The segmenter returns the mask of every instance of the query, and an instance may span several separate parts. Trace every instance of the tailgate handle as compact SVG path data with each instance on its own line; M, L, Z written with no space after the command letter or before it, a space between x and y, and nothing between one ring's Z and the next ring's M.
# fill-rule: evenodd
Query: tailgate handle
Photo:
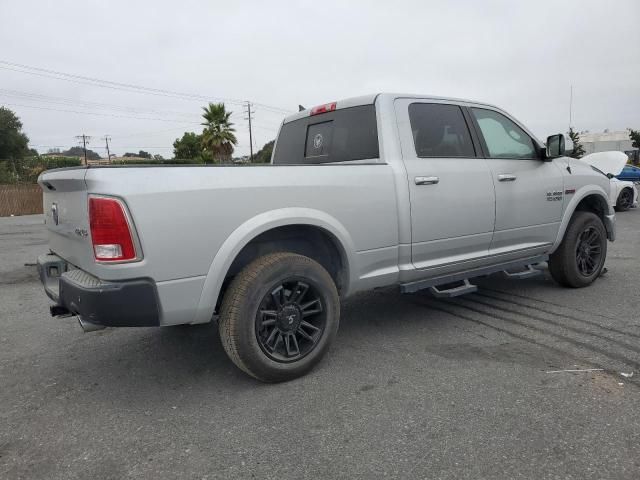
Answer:
M499 174L498 176L498 180L501 182L508 182L515 181L517 178L517 176L513 174Z
M414 180L416 185L429 185L438 184L439 182L439 177L435 176L416 176Z

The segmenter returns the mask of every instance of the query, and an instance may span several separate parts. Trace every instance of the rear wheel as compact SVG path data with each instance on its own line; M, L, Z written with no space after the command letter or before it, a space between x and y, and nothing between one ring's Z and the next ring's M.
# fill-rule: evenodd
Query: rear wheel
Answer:
M616 211L620 212L629 210L633 202L633 194L632 190L628 188L624 188L620 193L617 199L615 207Z
M557 250L549 258L549 270L555 281L564 286L578 288L590 285L600 274L605 262L607 250L607 240L605 228L600 218L592 212L578 211L573 216L566 231L562 242Z
M333 279L321 265L307 257L290 253L275 253L260 257L245 267L233 280L224 296L220 316L219 329L223 347L233 362L242 370L261 381L272 382L286 381L303 375L316 365L325 354L337 332L339 321L339 298Z

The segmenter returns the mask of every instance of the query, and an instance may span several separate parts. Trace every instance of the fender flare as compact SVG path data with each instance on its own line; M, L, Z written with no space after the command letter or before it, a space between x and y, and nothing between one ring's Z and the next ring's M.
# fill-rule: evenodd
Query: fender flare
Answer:
M563 216L556 239L549 253L553 253L559 246L563 239L570 220L572 217L579 203L588 196L592 195L596 195L600 197L606 206L606 216L612 216L613 214L611 204L610 206L607 192L601 187L597 185L587 185L577 190L565 208ZM607 229L607 234L610 234L606 221L605 226Z
M247 244L259 235L269 230L284 226L299 225L314 226L324 229L336 239L345 255L345 261L348 274L348 284L344 286L347 293L356 278L355 265L355 247L352 239L346 228L336 219L327 213L315 209L294 207L268 211L247 220L232 232L216 253L207 273L201 294L196 314L193 323L206 323L212 319L223 282L228 271L236 257Z

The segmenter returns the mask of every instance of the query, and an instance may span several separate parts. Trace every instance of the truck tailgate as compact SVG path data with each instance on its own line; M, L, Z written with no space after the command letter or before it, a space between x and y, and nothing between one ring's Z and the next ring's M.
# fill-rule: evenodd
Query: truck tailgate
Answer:
M94 265L92 247L89 235L88 204L85 176L87 170L83 168L56 170L43 173L40 177L38 182L43 191L43 206L46 226L48 233L50 249L56 254L70 263L87 271L91 271Z

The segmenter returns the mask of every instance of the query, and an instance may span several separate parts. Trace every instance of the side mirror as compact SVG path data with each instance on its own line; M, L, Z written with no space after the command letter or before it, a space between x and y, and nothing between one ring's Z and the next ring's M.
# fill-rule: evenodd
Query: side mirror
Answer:
M565 142L564 135L560 134L555 134L557 135L552 135L547 138L546 147L545 158L556 158L565 155Z

